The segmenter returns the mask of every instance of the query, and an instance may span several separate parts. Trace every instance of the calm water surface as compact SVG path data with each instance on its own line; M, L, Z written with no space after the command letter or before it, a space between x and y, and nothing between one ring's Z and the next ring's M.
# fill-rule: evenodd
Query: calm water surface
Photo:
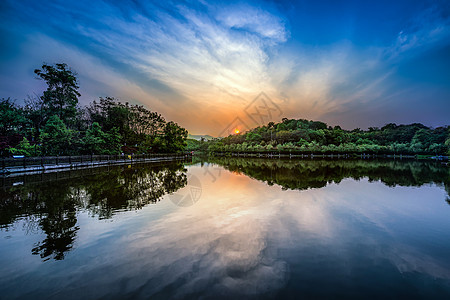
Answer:
M216 158L207 162L128 166L2 179L3 187L0 192L0 299L104 299L259 298L450 298L450 169L438 162L403 161L319 160L277 160Z

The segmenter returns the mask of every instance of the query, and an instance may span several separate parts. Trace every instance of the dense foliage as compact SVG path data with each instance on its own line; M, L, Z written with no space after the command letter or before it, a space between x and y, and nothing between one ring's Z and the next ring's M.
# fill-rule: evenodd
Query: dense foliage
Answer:
M100 98L86 107L78 106L79 88L76 74L68 68L66 64L57 64L53 66L44 64L41 69L36 69L35 74L47 83L47 88L41 96L29 97L23 106L18 105L9 98L0 100L0 156L19 155L31 156L42 155L114 154L127 153L175 152L183 151L186 146L187 130L172 121L168 122L159 114L151 111L142 106L123 103L111 97Z
M431 128L419 123L404 125L388 124L380 128L345 130L338 126L332 127L323 122L315 121L288 119L284 118L279 124L271 122L267 125L258 127L246 132L207 142L189 141L188 149L215 152L270 152L293 153L356 153L379 154L420 154L443 155L449 153L450 143L450 126Z

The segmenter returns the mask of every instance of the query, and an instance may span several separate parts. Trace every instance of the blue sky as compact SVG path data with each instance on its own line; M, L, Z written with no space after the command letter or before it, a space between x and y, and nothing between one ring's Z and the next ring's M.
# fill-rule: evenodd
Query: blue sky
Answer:
M347 128L381 126L388 122L404 123L421 122L432 127L450 124L450 1L259 1L249 2L187 1L169 2L135 1L6 1L0 2L0 97L10 97L20 102L29 95L43 93L44 84L34 78L33 70L44 63L66 62L78 74L82 93L81 103L86 104L100 96L113 96L123 100L142 104L185 126L190 132L216 135L236 117L245 118L243 110L261 92L265 92L280 109L284 117L320 120Z

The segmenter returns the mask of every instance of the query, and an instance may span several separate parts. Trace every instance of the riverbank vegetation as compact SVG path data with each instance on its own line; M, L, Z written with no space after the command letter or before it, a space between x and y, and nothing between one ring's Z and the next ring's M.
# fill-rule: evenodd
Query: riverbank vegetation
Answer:
M188 149L216 153L256 153L273 152L299 154L321 153L328 154L402 154L445 155L449 153L450 143L450 126L431 128L419 123L406 125L388 124L380 128L372 127L367 130L356 129L352 130L345 130L338 126L332 127L323 122L300 119L285 119L278 123L271 122L266 125L255 128L244 133L234 134L224 138L210 141L188 141Z
M86 106L81 108L78 99L80 97L78 81L75 73L65 64L48 65L44 64L41 69L36 69L35 74L47 83L47 89L40 95L28 98L23 105L19 105L9 98L0 100L0 156L21 155L29 156L50 155L109 154L130 153L152 153L179 152L185 150L188 131L172 121L168 122L159 114L139 105L123 103L113 97L102 97Z

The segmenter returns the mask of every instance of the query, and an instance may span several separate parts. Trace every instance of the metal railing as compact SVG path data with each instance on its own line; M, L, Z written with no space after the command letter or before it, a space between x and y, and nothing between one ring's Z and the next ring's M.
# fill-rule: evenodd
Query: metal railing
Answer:
M155 154L119 155L91 155L69 156L22 157L6 158L1 158L0 165L2 171L4 172L11 171L15 169L37 169L74 167L92 165L104 165L122 163L127 163L151 161L168 160L178 158L190 157L191 153L153 153Z

